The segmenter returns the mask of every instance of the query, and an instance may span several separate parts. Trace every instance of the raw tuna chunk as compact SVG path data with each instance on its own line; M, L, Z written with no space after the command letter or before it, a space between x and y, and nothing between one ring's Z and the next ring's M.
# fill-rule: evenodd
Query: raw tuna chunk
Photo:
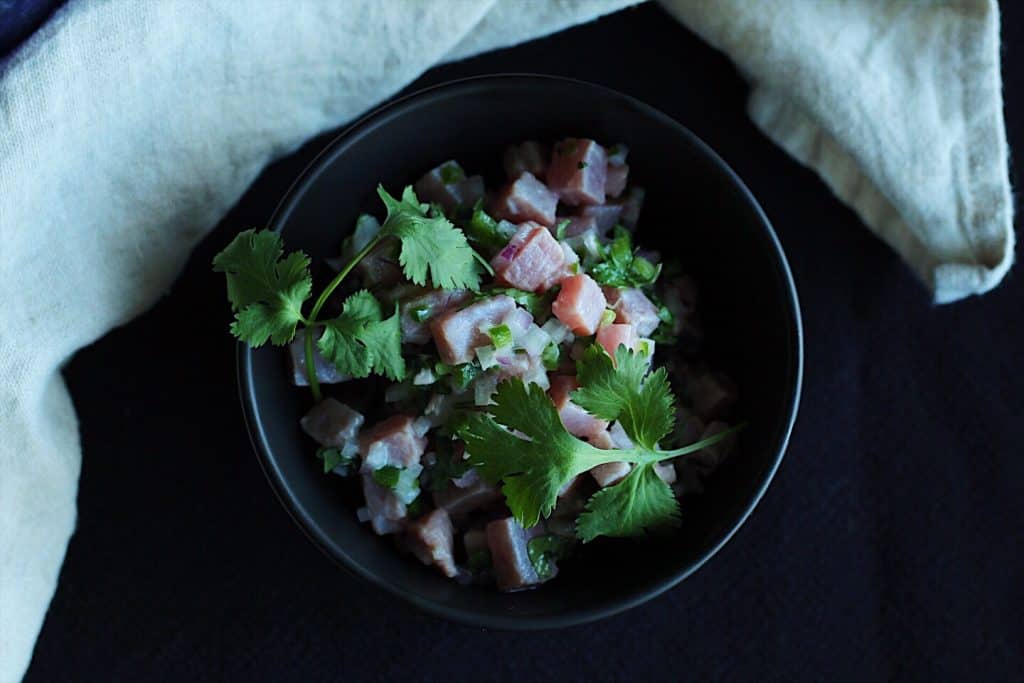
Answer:
M449 364L460 364L472 360L474 348L490 343L490 338L480 328L486 329L497 324L515 308L515 302L508 296L501 295L477 302L460 310L446 312L435 318L428 324L442 361ZM546 233L546 229L539 228Z
M625 189L628 181L629 167L627 164L615 165L609 163L606 171L605 194L610 197L615 198L619 197Z
M447 214L461 207L465 209L472 207L484 195L484 182L481 176L468 177L457 162L450 160L441 164L422 176L414 185L417 198L422 202L440 204Z
M491 265L495 271L498 283L527 291L543 292L555 284L564 273L565 255L561 246L546 228L535 223L524 223L503 250L491 260Z
M623 207L615 204L604 204L583 207L578 214L582 218L592 218L594 221L594 226L599 236L606 236L615 226L619 221L623 211Z
M504 169L509 179L514 180L524 173L529 173L540 179L544 178L547 170L550 153L546 146L534 141L526 141L519 145L513 145L506 148L503 161Z
M427 441L424 437L417 435L413 418L407 415L396 414L378 423L368 431L363 433L359 440L359 452L363 459L361 471L365 473L387 466L405 468L419 463L425 449Z
M300 421L303 430L321 445L326 447L341 448L348 442L355 439L365 419L361 414L333 398L326 398L315 405Z
M568 218L569 222L566 227L565 234L566 237L573 237L581 235L589 230L597 230L597 220L592 216L572 216Z
M552 305L553 314L575 334L581 336L592 336L596 331L607 304L605 297L599 285L585 273L564 278L561 282L561 290Z
M431 337L427 323L438 316L465 303L471 298L471 294L466 290L457 289L453 290L441 290L417 288L418 293L403 298L400 304L400 320L402 339L402 343L419 344L424 344L430 341Z
M676 482L677 478L677 474L675 468L671 462L664 461L656 464L653 467L655 474L665 482L665 483L670 485Z
M638 340L635 329L631 324L617 323L613 323L599 328L596 335L596 340L609 354L614 359L618 346L623 345L630 349L634 349Z
M309 386L309 380L306 372L304 347L305 339L305 330L298 330L294 339L289 345L289 363L291 367L293 384L297 386ZM316 378L320 384L334 384L347 381L351 378L338 370L334 364L325 359L314 344L313 356ZM318 330L316 334L316 340L322 335L322 330Z
M618 143L607 149L608 161L609 165L625 165L628 153L628 148L625 144Z
M616 322L632 324L638 336L645 337L650 335L660 324L658 310L650 300L639 288L627 288L603 287L603 293L609 305L616 313Z
M556 145L547 177L548 186L558 195L559 199L569 205L602 204L605 200L605 190L607 158L604 148L593 140L569 138Z
M363 475L362 480L364 497L366 504L365 516L360 510L360 519L370 522L373 529L378 535L383 535L397 532L403 528L407 517L407 506L389 489L378 485L373 479L371 475Z
M512 181L500 192L491 205L491 212L496 218L508 220L515 223L521 223L525 221L534 221L550 227L555 224L555 213L558 197L528 171Z
M602 487L607 487L619 482L628 475L631 469L631 465L626 462L613 462L600 465L591 469L590 472L597 483Z
M436 566L442 573L449 577L454 577L457 572L454 561L453 552L453 534L452 524L447 512L442 509L436 509L423 517L410 523L408 529L411 551L423 564Z
M497 587L503 591L515 591L536 585L541 582L529 558L527 545L531 535L511 517L490 522L486 528L488 545L491 555Z
M737 391L735 383L728 377L721 373L705 372L693 378L689 385L689 393L695 412L707 421L726 416L737 400Z
M620 222L627 228L632 229L636 227L643 204L645 196L645 191L641 188L634 187L622 198L615 200L616 204L621 207Z
M356 269L361 276L366 287L373 289L384 287L390 287L400 282L405 277L398 258L398 246L395 240L384 240L373 249L357 264Z
M433 494L433 499L436 506L445 509L451 516L460 516L499 501L501 497L500 491L493 485L489 484L476 475L472 481L463 481L464 486L460 486L454 482L450 482L446 488ZM476 470L470 470L474 475Z
M551 386L549 393L559 413L561 420L567 431L576 436L583 438L592 437L606 430L609 422L597 418L591 415L570 400L570 393L580 386L574 376L557 375L550 378Z

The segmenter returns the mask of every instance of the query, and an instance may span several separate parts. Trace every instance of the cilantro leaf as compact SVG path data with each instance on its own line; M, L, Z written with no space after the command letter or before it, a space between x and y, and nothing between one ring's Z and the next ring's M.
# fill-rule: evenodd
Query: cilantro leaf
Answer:
M384 321L380 305L369 291L362 290L353 294L345 301L341 315L324 323L324 331L317 344L322 355L331 362L342 372L357 378L367 377L371 372L384 375L394 380L403 380L405 375L405 366L400 347L401 332L398 312Z
M302 252L294 252L283 258L283 244L280 236L275 232L247 230L238 234L227 247L215 256L213 263L214 271L226 273L228 299L236 315L230 329L234 336L253 347L260 347L269 340L276 345L285 345L294 338L297 323L302 320L302 304L311 296L312 280L309 269L310 258Z
M647 259L636 254L633 249L629 232L617 227L615 237L612 242L602 248L602 260L591 268L590 273L594 280L603 285L618 287L640 287L653 284L661 272L661 265L656 266Z
M581 387L572 393L572 401L596 417L610 421L619 420L630 438L636 443L650 450L656 449L658 441L671 432L674 424L674 398L670 389L665 368L660 368L648 376L648 363L646 357L621 345L617 348L614 361L600 345L591 344L577 363L577 377Z
M429 276L432 287L447 289L465 288L475 291L479 288L480 272L479 257L469 245L464 234L442 215L428 216L426 208L419 202L411 186L406 187L400 200L393 197L382 186L378 186L378 193L387 208L387 217L381 229L381 236L396 236L401 242L399 261L407 278L418 285L426 285Z
M498 295L509 296L520 306L528 310L538 323L551 316L551 305L554 300L558 290L557 285L542 294L512 288L490 287L478 293L474 301L488 299Z
M585 543L601 535L616 537L644 535L647 529L664 526L678 526L680 522L679 504L671 489L655 472L652 464L635 465L629 474L619 483L602 489L592 496L577 521L577 532Z
M470 463L490 482L504 481L502 489L510 510L524 528L534 526L541 516L548 516L556 503L558 492L567 481L597 465L623 459L616 451L598 449L568 433L562 424L553 402L537 384L525 385L521 379L513 378L499 384L488 413L472 413L459 430L459 436L465 441ZM523 435L512 434L513 429Z

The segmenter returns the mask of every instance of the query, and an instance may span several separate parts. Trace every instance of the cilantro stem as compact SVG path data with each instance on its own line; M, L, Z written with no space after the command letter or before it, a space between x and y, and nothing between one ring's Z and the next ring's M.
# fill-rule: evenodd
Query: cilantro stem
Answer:
M705 448L715 444L746 427L747 423L744 422L719 433L684 447L668 451L658 451L654 453L657 457L654 461L659 461L664 459L688 454Z
M314 329L319 323L317 316L331 295L356 265L368 254L372 251L383 238L383 234L378 234L365 245L337 274L324 289L315 302L308 316L301 319L306 329L304 341L304 353L307 378L315 401L321 401L322 394L316 374L313 343Z

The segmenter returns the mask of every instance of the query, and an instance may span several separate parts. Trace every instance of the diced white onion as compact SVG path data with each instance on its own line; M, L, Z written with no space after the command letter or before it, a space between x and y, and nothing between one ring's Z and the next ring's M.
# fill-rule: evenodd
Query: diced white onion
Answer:
M586 256L591 259L598 259L601 255L601 245L595 230L586 230L582 236L582 244L583 250Z
M413 463L408 467L401 470L399 477L394 489L394 494L398 500L407 505L413 501L420 494L419 476L423 469L422 465L418 463Z
M355 253L360 251L379 233L381 226L377 218L368 214L363 214L358 217L352 237L352 248Z
M356 514L358 521L365 523L371 519L371 514L368 508L364 506L357 509Z
M482 369L486 370L495 366L499 363L495 357L495 350L493 346L489 345L485 345L476 348L475 353L480 363Z
M419 371L416 374L413 378L413 384L419 386L430 385L437 381L437 377L431 368L424 368Z
M534 357L541 355L546 347L552 340L550 336L542 329L534 324L526 332L520 340L519 345L526 350L527 354Z
M528 384L532 383L536 384L546 391L551 386L547 372L542 363L538 363L532 364L528 371L523 378L524 383Z
M570 333L569 329L563 324L555 318L550 318L540 329L549 336L550 341L556 344L561 344Z
M497 377L493 375L488 374L477 379L474 384L474 404L478 406L485 406L491 404L491 397L496 390L497 382Z
M575 265L579 263L579 257L570 245L565 241L561 241L560 245L563 251L565 265L571 269Z

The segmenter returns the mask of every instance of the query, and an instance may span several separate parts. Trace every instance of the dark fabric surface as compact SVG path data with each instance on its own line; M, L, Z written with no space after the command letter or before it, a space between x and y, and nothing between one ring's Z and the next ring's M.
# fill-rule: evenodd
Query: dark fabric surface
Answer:
M729 62L651 5L531 44L430 71L410 89L465 75L502 71L552 72L603 83L645 100L688 125L732 165L761 201L787 250L801 296L806 338L805 390L789 452L761 505L729 544L697 574L661 598L615 618L554 633L491 633L424 616L342 572L305 540L272 495L250 449L236 395L222 280L210 272L209 259L237 230L264 222L290 181L328 140L323 136L268 170L196 253L174 290L145 316L78 354L65 370L80 418L84 452L77 528L27 680L452 680L644 679L744 680L1009 680L1021 677L1024 582L1021 348L1024 283L1019 268L991 295L936 308L905 266L833 197L813 173L803 169L756 131L743 113L747 88ZM1007 113L1012 147L1024 149L1024 75L1015 52L1024 37L1024 7L1007 3L1005 15Z
M0 67L4 58L27 38L58 8L64 4L65 0L0 0Z

